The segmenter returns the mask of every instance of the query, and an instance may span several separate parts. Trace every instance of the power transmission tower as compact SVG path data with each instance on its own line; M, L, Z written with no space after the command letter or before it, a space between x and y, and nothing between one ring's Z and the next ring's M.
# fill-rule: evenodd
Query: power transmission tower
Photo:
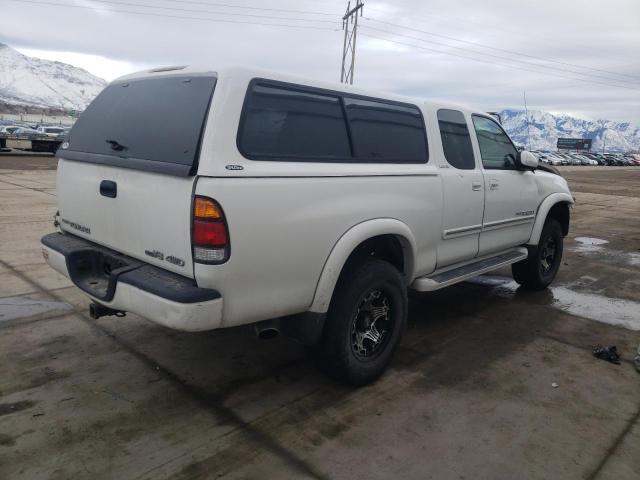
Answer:
M362 11L364 3L360 0L356 0L356 4L354 8L350 8L351 2L349 1L343 20L344 40L342 58L341 83L353 84L356 47L356 41L358 21L358 15L362 16Z

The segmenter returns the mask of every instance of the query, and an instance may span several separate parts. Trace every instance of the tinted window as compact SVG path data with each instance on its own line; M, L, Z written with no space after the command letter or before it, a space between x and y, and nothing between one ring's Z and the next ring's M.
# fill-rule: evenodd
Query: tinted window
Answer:
M460 169L475 169L475 162L470 137L466 121L462 112L454 110L442 109L437 111L437 114L444 154L448 163L454 167Z
M307 159L311 161L318 159L349 159L351 155L349 140L345 121L339 97L301 91L256 83L251 89L246 100L243 122L239 136L239 146L241 151L249 157L257 159Z
M135 159L186 166L179 171L185 174L189 172L197 157L201 133L216 79L212 77L198 76L191 77L179 76L169 76L113 84L105 88L82 114L70 132L68 151L107 155L115 158L118 165L136 168ZM73 159L82 159L75 155Z
M517 155L517 151L509 138L499 125L495 122L487 118L474 115L473 121L478 141L483 165L485 169L516 169L515 159Z
M385 163L393 162L404 163L425 163L427 159L426 136L423 120L418 108L413 106L398 105L368 100L349 98L344 98L352 136L355 157L358 161Z

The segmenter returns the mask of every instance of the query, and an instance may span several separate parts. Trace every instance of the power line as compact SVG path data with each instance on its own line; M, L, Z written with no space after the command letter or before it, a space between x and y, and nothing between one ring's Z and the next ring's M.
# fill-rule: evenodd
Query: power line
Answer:
M248 21L221 19L217 19L209 17L198 17L171 15L153 12L143 12L108 8L102 11L118 13L166 18L189 20L204 21L216 23L246 24L250 25L269 26L288 28L296 28L335 31L339 31L339 28L332 28L313 25L296 25L277 23L269 23ZM73 5L61 4L39 0L7 0L19 3L24 3L40 5L48 5L57 7L61 7L81 9L85 9L95 11L96 8L82 5ZM274 17L264 17L267 18L276 18Z
M640 90L635 88L622 85L612 84L590 80L563 76L545 72L542 72L525 68L512 65L494 62L487 60L472 57L449 52L413 44L394 40L361 32L360 35L401 45L416 48L422 50L438 53L445 55L453 56L487 64L500 66L549 76L587 83L597 84L612 87L624 88L635 91Z
M514 55L522 56L542 61L548 62L579 68L626 77L630 78L634 80L638 80L638 78L634 76L616 72L561 61L543 57L528 54L511 50L485 45L480 43L457 38L450 36L414 28L399 24L365 16L365 20L367 20L425 34L450 40L468 44L487 49L499 51Z
M580 72L573 70L561 69L554 67L517 59L502 56L461 47L457 47L446 43L429 40L414 36L397 33L393 31L386 30L373 27L366 25L362 25L366 29L388 34L432 44L448 47L453 49L503 60L529 65L536 68L542 68L554 71L559 71L581 75L587 77L599 78L605 80L622 83L627 85L640 87L640 85L624 80L593 74Z
M130 7L137 7L153 9L165 10L192 13L206 13L239 17L260 18L278 20L307 21L336 24L336 21L324 20L325 19L320 20L304 18L278 17L247 13L241 13L233 12L229 13L217 11L205 10L198 10L175 7L170 7L136 3L114 0L93 0L98 3L109 4L122 5Z
M337 24L337 21L323 20L325 19L320 20L305 18L281 17L260 15L258 14L232 12L228 13L219 11L186 9L187 8L159 6L114 0L93 0L97 3L119 5L123 5L129 7L135 7L173 11L191 13L205 13L238 17L259 18L277 20L300 21L327 23Z
M203 5L213 7L226 7L246 10L269 11L293 13L311 14L335 17L337 15L333 13L305 10L285 9L261 7L243 6L233 4L215 3L191 0L164 0L168 2L186 4Z

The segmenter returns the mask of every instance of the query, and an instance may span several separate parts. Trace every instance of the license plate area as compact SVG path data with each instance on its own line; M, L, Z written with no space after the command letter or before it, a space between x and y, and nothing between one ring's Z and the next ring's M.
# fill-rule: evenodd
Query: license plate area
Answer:
M84 249L70 253L67 258L67 266L71 280L81 289L92 296L104 301L111 301L115 293L118 276L139 267L143 264L118 255L114 255L98 249Z

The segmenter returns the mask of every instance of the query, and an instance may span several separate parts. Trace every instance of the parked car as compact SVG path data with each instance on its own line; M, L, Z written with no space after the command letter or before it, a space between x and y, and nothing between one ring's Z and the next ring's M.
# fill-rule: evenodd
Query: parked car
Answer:
M593 164L591 159L588 158L582 154L574 154L574 158L578 159L581 163L581 164L585 166L589 166Z
M37 130L38 132L46 135L49 136L55 137L61 135L65 133L65 131L64 127L54 126L40 126Z
M614 157L607 157L607 161L608 161L610 166L622 166L622 163Z
M13 125L3 125L5 126L0 126L0 133L7 134L11 134L15 132L15 130L19 129L20 127L21 126Z
M616 154L608 154L614 165L619 166L627 166L627 162L623 159L622 155Z
M571 156L571 160L573 165L581 165L583 164L582 160L579 155L575 154L572 154Z
M176 330L201 331L252 323L262 337L279 331L309 345L309 351L329 374L355 385L371 382L385 370L407 323L407 290L433 291L510 264L516 281L527 289L540 290L552 283L560 265L573 199L565 179L542 169L530 151L519 152L498 122L482 111L388 94L382 95L357 88L250 69L199 70L180 67L148 71L119 78L104 89L78 119L67 143L58 150L57 196L59 232L43 236L41 244L46 262L90 296L92 317L132 312ZM180 118L180 129L166 118Z
M554 166L558 166L562 165L562 158L558 156L555 154L548 154L547 157L548 163L549 163Z
M6 138L5 143L7 148L19 150L32 150L33 146L33 140L32 142L33 135L37 135L40 133L35 130L25 127L19 127L12 132L9 137Z
M19 127L12 132L13 135L37 135L41 132L39 132L37 130L25 127Z

